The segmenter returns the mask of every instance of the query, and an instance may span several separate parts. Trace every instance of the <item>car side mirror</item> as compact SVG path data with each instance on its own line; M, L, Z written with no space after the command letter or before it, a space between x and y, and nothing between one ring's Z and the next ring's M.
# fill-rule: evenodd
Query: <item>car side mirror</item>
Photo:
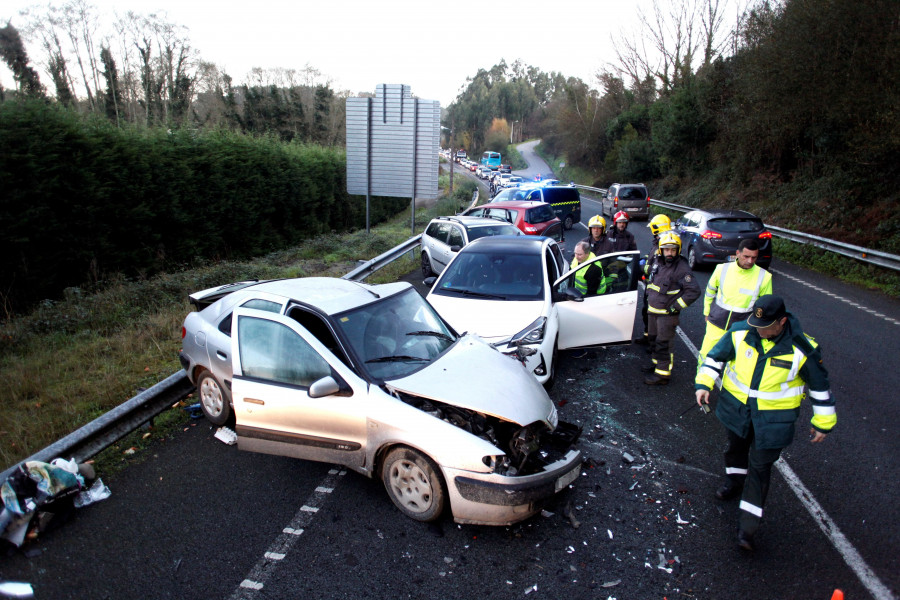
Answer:
M338 394L341 390L340 384L331 376L326 376L312 383L309 388L308 395L312 398L319 398Z
M429 288L433 287L434 283L435 283L437 278L434 276L429 276L423 280L423 284Z
M450 247L450 251L455 253L460 251L461 250L461 246L457 245L454 245Z

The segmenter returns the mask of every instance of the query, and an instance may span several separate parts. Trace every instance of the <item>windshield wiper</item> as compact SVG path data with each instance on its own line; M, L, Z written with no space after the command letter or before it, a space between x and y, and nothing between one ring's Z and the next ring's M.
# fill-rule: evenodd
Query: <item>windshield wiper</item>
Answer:
M444 339L451 342L454 341L451 337L443 333L435 331L424 331L417 331L409 332L405 335L426 336L432 336Z
M465 289L442 288L440 291L443 292L453 292L458 294L474 296L476 297L506 299L506 297L501 295L479 292L471 290Z
M429 362L433 359L406 355L396 355L394 356L387 356L371 359L364 361L367 363L396 362L420 361Z

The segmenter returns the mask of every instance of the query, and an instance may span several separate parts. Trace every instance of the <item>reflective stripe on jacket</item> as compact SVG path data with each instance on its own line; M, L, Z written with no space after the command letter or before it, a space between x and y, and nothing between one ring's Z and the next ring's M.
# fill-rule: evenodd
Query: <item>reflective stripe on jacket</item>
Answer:
M669 314L674 311L679 312L695 301L700 295L701 291L686 259L679 255L673 263L667 264L662 256L657 256L650 270L647 285L647 299L648 313L655 314Z
M775 341L761 339L757 330L742 322L733 326L708 354L698 373L695 383L697 389L711 389L717 377L722 377L721 390L715 413L726 427L742 437L747 437L752 422L757 447L761 449L783 448L790 444L794 435L794 427L807 384L814 413L811 423L818 431L829 432L836 423L836 414L826 370L822 365L820 350L814 339L801 332L799 324L791 315L784 331Z
M749 317L753 305L759 296L772 293L772 278L769 272L755 264L749 269L743 269L733 263L724 263L717 266L707 285L704 303L704 315L709 317L710 322L721 329L728 329L733 324Z

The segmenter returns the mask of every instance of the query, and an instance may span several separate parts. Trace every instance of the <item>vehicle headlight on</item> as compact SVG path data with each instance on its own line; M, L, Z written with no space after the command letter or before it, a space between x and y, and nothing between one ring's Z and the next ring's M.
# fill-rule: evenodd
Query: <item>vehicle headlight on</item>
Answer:
M538 318L510 339L509 346L513 347L518 345L531 344L539 344L543 341L547 322L547 318L542 316Z

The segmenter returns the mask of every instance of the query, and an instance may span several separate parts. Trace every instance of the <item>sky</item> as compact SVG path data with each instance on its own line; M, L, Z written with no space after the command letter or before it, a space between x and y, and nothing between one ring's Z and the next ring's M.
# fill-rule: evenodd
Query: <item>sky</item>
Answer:
M621 32L633 34L638 31L638 7L650 14L651 0L522 0L497 4L495 10L474 2L434 2L427 0L252 0L211 2L195 0L88 0L97 10L103 23L112 23L115 11L146 14L165 12L170 22L188 27L187 36L204 61L214 62L240 84L252 67L301 69L308 65L324 73L336 91L373 92L378 83L409 84L414 95L448 106L480 68L488 69L504 58L509 65L518 59L545 72L557 71L595 85L594 75L617 61L612 40ZM0 5L0 24L25 25L18 12L26 7L46 6L47 1L5 0ZM25 42L32 66L37 69L45 86L51 88L36 45ZM11 73L4 63L0 65L0 80L6 88L13 88ZM60 0L50 0L52 5L63 5Z

